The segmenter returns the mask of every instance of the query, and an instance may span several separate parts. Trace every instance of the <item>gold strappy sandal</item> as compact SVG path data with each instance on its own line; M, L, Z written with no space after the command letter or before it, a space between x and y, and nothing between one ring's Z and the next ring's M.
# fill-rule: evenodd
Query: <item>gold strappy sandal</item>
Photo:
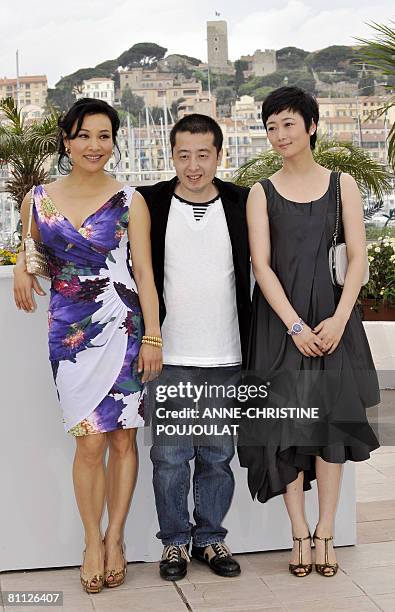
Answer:
M80 578L81 584L86 593L91 594L100 593L103 589L104 583L103 576L98 574L88 578L83 575L83 567L85 559L86 549L83 552L83 564L80 568Z
M123 568L119 570L111 569L113 570L105 570L104 575L104 586L108 588L113 588L122 585L125 579L127 572L127 562L125 556L125 547L122 543L121 548L123 559ZM113 578L110 580L108 579Z
M316 572L325 577L333 577L337 573L338 569L338 563L330 564L329 562L328 545L329 541L333 541L333 535L327 538L323 538L316 535L316 529L313 536L313 541L316 540L324 541L325 545L325 562L321 564L322 563L315 563Z
M293 541L298 541L298 546L299 564L289 564L289 569L290 573L291 573L297 577L304 577L310 574L312 570L312 563L307 564L303 564L302 553L302 542L306 540L311 540L310 532L307 537L303 538L293 537Z

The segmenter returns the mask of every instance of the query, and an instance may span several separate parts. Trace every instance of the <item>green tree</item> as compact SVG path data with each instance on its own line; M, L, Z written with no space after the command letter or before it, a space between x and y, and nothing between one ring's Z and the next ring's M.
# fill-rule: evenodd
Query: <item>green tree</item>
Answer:
M139 43L134 45L128 50L121 54L118 58L118 65L125 67L141 66L148 67L155 67L158 61L163 58L167 51L167 49L155 43L147 42Z
M373 159L363 150L350 144L322 139L317 141L317 145L313 153L314 159L320 164L330 170L345 172L353 176L364 195L370 191L378 200L386 193L390 192L392 188L391 183L392 174L386 169L385 165ZM250 187L256 182L264 178L268 178L282 167L282 157L273 150L269 150L254 157L238 169L234 177L234 183Z
M47 93L46 108L49 112L51 108L55 108L59 111L64 112L68 110L72 106L76 100L75 96L69 88L63 87L48 89Z
M178 106L187 99L183 98L185 97L181 97L176 100L172 102L171 107L171 112L175 120L176 120L178 111Z
M241 60L237 60L234 62L235 72L234 83L236 91L238 91L240 86L244 84L245 82L244 71L248 69L248 62Z
M375 91L375 83L374 76L370 73L364 70L358 83L358 91L364 96L369 96L374 95Z
M259 88L254 91L254 99L257 101L263 101L269 94L273 89L272 87L264 86Z
M286 70L303 69L305 64L305 59L309 54L308 52L296 47L289 46L283 48L276 51L276 56L278 68L280 70Z
M345 70L350 63L354 60L355 61L356 52L352 47L337 45L333 45L316 52L310 53L305 59L306 64L315 70L322 71Z
M52 156L57 150L58 129L58 115L54 110L41 121L26 122L11 97L0 101L0 111L3 115L0 126L0 158L9 165L11 177L6 183L6 190L19 208L25 195L33 186L44 182L47 176L47 172L43 167L46 160Z
M218 87L216 90L217 104L220 105L230 105L231 102L235 100L236 96L236 94L235 90L231 87L226 86L224 87Z
M369 25L375 31L376 36L373 40L357 39L363 45L358 52L359 57L373 67L377 69L388 79L394 79L395 75L395 22L391 21L389 25L385 25L374 23ZM388 138L388 160L395 171L395 123L391 128ZM379 114L386 115L389 109L395 107L395 97L391 91L393 86L388 80L387 88L390 94L388 101L381 107Z
M301 88L307 91L312 94L316 93L315 92L315 80L313 76L309 74L306 73L304 76L300 77L293 82L293 81L288 83L296 86Z
M129 87L126 87L122 95L121 102L121 108L127 112L128 112L134 116L138 116L138 113L144 109L145 104L144 100L141 96L135 95Z
M197 66L203 62L200 59L190 56L183 54L175 54L179 57L183 59L190 64Z
M160 119L161 117L163 121L164 113L163 108L156 106L155 106L150 109L150 114L154 123L157 125L160 123Z

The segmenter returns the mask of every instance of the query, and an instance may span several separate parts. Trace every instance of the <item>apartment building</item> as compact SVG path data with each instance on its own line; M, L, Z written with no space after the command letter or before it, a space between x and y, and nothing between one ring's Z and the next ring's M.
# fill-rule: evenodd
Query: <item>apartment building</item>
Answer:
M112 106L114 105L115 99L115 85L113 79L102 77L97 77L83 81L82 87L80 91L76 91L76 98L79 99L83 97L95 98L103 100Z
M182 77L177 77L173 74L168 72L151 71L140 68L136 68L129 71L120 71L120 87L121 97L126 87L129 87L134 94L143 98L147 108L162 107L165 99L169 109L173 103L181 98L198 98L202 96L202 85L200 81L183 79Z
M359 117L362 122L369 120L370 115L375 113L389 98L385 96L351 96L353 97L335 98L327 98L321 97L317 98L320 108L320 121L324 121L326 117ZM392 124L395 120L395 109L390 109L388 116L388 121Z
M208 92L202 92L201 96L193 97L187 97L178 105L177 110L177 118L179 119L185 116L193 113L197 113L207 115L215 119L216 117L216 97L213 95L209 96Z
M19 102L17 99L18 97L18 84L17 79L0 78L0 99L11 97L17 102L18 101L20 107L29 105L33 105L36 107L44 108L46 102L48 86L46 75L34 75L32 76L21 76L19 79Z
M320 110L319 133L343 142L350 142L365 149L373 158L384 163L386 162L386 140L391 126L395 118L395 109L391 109L387 114L379 117L377 111L384 103L386 98L382 96L362 96L347 98L317 98Z

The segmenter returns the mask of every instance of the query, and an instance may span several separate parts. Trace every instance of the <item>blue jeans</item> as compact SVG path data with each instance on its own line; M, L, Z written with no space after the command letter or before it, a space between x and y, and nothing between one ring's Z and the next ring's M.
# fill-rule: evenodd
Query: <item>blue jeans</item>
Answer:
M199 444L198 437L184 435L168 442L154 438L151 450L151 459L153 463L153 483L160 530L157 535L164 545L188 545L191 538L195 546L203 547L215 542L224 540L227 530L222 526L222 522L230 506L234 491L234 477L230 465L234 452L233 436L221 436L209 443ZM174 366L164 366L163 372L151 389L152 394L159 385L191 382L195 386L205 381L210 385L225 380L237 385L240 371L239 366L209 368ZM194 520L195 524L191 524L188 508L188 495L190 487L190 462L193 458L196 462L193 476ZM222 401L206 399L193 405L203 409L215 406L227 407L234 405L234 400L226 399ZM178 411L186 404L185 400L175 399L166 401L166 409ZM172 418L171 424L179 422L176 416ZM153 418L153 425L159 421Z

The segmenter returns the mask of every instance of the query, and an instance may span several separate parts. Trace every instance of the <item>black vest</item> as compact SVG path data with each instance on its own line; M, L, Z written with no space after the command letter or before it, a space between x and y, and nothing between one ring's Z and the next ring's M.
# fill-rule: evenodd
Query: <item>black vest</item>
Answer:
M250 259L246 218L246 202L249 190L215 178L214 182L221 198L229 233L232 249L235 277L236 297L243 366L246 362L251 312L250 287ZM159 307L160 320L162 324L166 314L166 310L163 295L164 277L165 238L169 212L172 198L178 181L177 177L167 181L160 182L154 185L137 187L136 190L145 198L151 217L151 239L153 271L159 299Z

